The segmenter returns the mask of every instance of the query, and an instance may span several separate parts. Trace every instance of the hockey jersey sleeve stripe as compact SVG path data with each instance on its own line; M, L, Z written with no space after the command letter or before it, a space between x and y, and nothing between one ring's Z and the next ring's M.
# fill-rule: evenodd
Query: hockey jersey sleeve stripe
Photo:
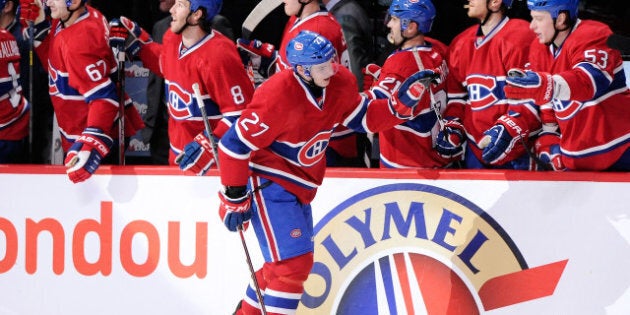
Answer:
M570 151L564 148L561 148L562 153L565 155L576 158L581 158L599 154L610 151L627 143L630 142L630 134L627 134L622 137L620 137L609 142L601 145L582 150L576 151Z

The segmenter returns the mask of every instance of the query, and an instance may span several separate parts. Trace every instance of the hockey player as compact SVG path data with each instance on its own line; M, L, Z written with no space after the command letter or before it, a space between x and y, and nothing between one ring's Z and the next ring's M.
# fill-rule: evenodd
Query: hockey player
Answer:
M50 9L52 24L51 28L45 16L41 0L20 0L23 12L40 12L34 20L35 32L34 39L37 53L43 64L48 65L49 81L49 91L60 129L68 176L75 183L88 179L101 163L111 163L116 161L118 145L113 146L118 135L119 98L115 83L109 78L117 73L117 63L108 44L107 20L99 11L87 5L85 0L47 0L46 4ZM144 126L141 117L133 105L131 99L127 98L125 104L125 135L129 137L133 135ZM107 156L111 159L101 160Z
M468 16L479 20L479 24L470 27L455 37L449 46L449 55L448 59L449 75L447 79L448 103L444 116L446 120L444 129L437 137L437 149L443 156L450 157L464 156L464 164L466 168L490 168L531 169L534 165L526 151L531 142L530 138L540 131L540 122L535 108L526 104L509 104L503 92L507 70L516 67L523 67L527 61L528 48L533 37L525 21L507 17L506 12L512 5L513 0L468 0Z
M267 78L272 74L278 71L291 68L286 56L286 46L290 40L303 30L307 30L318 33L330 40L334 47L342 65L350 67L349 55L341 26L330 13L320 8L318 0L283 0L285 14L290 17L285 27L278 51L272 44L267 43L263 43L257 40L238 39L237 44L239 49L246 53L243 57L246 64L250 60L257 62L254 66L258 71L262 77Z
M578 0L528 0L532 18L530 28L537 37L532 44L529 55L530 66L527 71L513 71L507 80L508 85L505 89L506 96L512 99L531 100L540 107L545 130L536 143L537 155L556 170L595 170L630 171L630 125L627 120L630 115L630 91L627 86L621 57L619 51L609 48L606 43L612 32L608 26L600 22L578 19Z
M212 18L221 10L222 0L177 0L170 11L173 20L164 36L162 45L152 41L149 35L134 22L124 17L120 18L124 28L123 33L129 32L133 40L127 49L132 52L139 50L139 57L150 70L165 78L165 89L167 94L169 118L168 129L170 145L169 163L173 165L178 164L181 169L202 176L215 161L211 150L201 150L201 147L209 145L209 136L204 130L204 121L192 88L193 84L198 83L214 136L221 137L250 101L254 88L246 73L234 43L224 35L212 29L211 24Z
M20 83L20 53L17 42L14 36L5 29L0 29L0 142L0 163L23 163L27 162L26 156L27 150L27 141L29 132L30 106L27 100L23 97L22 90Z
M324 153L331 135L337 125L343 124L359 132L383 130L414 117L419 109L427 106L429 97L419 79L435 75L430 69L419 72L404 81L390 99L370 100L356 91L356 79L349 70L335 63L335 51L330 41L315 32L303 31L290 41L286 49L288 61L293 68L276 73L258 88L250 105L220 140L219 151L221 182L225 187L219 194L220 201L219 214L228 229L234 231L250 219L266 262L256 273L257 281L264 295L263 302L270 314L292 314L298 306L305 282L313 264L313 221L310 205L323 178L326 167ZM249 286L237 314L261 314L254 288ZM270 185L263 189L257 190L262 185Z
M266 78L276 72L290 67L286 54L286 46L290 40L303 30L308 30L318 33L330 40L343 66L350 68L349 54L341 26L335 19L333 15L320 7L318 0L283 0L285 14L290 17L285 27L279 49L276 51L273 45L256 40L250 41L242 39L237 39L237 44L240 50L245 52L244 57L245 64L250 59L257 62L255 66L262 77ZM333 135L327 156L329 166L359 166L363 164L360 157L360 153L357 147L357 135L340 125Z
M447 72L445 57L447 48L444 44L436 40L423 36L430 31L436 13L435 8L430 0L394 0L390 6L388 12L390 19L387 24L390 31L388 37L391 43L398 48L386 60L381 70L377 65L370 65L371 71L380 73L372 87L367 92L372 98L389 98L404 79L415 72L425 69L438 69L445 76ZM431 104L422 110L419 116L411 120L379 133L380 155L380 167L395 168L431 168L444 167L449 163L448 159L441 156L434 149L434 141L440 126L436 113L432 107L435 106L438 111L443 110L446 105L446 94L444 80L439 78L438 85L431 84L431 92L434 96Z

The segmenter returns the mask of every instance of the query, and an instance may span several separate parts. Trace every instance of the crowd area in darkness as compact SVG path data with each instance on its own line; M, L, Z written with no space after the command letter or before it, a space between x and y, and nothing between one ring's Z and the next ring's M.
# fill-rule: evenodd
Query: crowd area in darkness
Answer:
M151 0L112 1L108 0L91 0L90 4L99 9L107 18L122 15L130 17L149 32L157 21L167 15L159 10L159 1ZM625 0L582 0L580 4L580 17L584 19L594 19L607 23L615 33L630 36L630 7ZM466 1L461 0L453 1L434 1L437 13L440 18L436 19L431 35L447 44L451 41L453 37L467 27L477 22L468 18L463 7ZM232 24L236 37L240 37L240 27L249 13L259 1L255 0L234 0L232 1L224 1L220 14L226 17ZM261 26L254 35L263 40L273 43L278 44L281 36L277 30L283 28L287 18L279 8ZM382 21L391 1L385 0L357 0L364 8L377 27L385 28ZM511 14L519 18L530 19L526 6L526 1L515 1ZM382 28L380 32L386 32Z

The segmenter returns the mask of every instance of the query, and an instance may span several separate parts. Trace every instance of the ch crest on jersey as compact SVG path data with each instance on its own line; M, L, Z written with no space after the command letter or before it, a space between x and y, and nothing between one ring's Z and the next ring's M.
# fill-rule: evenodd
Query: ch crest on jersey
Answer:
M298 163L304 166L311 166L315 164L323 158L330 139L331 133L328 131L324 132L319 133L304 144L301 148L298 153Z
M553 98L552 103L553 107L556 117L560 120L566 120L570 119L578 113L583 107L584 103L577 101L572 100L568 101L561 101Z
M497 82L495 77L491 76L472 75L467 78L467 84L468 96L471 104L472 110L482 110L494 104L501 99L502 91L499 91L499 85ZM498 97L496 93L500 93Z
M55 69L49 64L49 83L48 81L49 89L49 94L52 96L56 95L71 96L79 96L82 98L81 94L77 91L69 86L68 81L68 76L62 74L59 70Z
M167 82L167 92L169 111L174 119L183 120L197 115L198 111L194 99L190 93L185 90L175 83L171 82Z

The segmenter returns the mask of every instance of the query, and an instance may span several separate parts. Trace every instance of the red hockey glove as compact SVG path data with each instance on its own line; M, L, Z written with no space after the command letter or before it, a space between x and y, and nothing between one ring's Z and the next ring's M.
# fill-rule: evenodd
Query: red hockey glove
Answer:
M201 176L205 174L215 162L215 157L213 153L212 145L209 139L209 134L205 131L195 136L194 140L186 145L181 153L176 157L175 161L181 170L191 172L196 175Z
M96 170L99 166L101 161L109 152L113 144L112 138L105 134L100 129L87 127L83 132L79 139L75 141L69 150L65 159L64 163L67 168L66 172L73 183L81 182L89 178Z
M20 23L23 27L22 34L25 39L30 39L31 35L29 25L33 24L33 34L34 46L37 48L48 34L50 29L50 21L46 18L43 6L40 0L20 0L20 6L19 15Z
M374 83L378 81L381 72L381 68L379 65L371 63L371 64L366 65L366 67L362 69L363 77L363 91L368 90L371 88Z
M128 32L132 36L126 36L125 50L127 53L129 58L135 57L138 53L143 45L153 42L151 36L135 22L131 20L124 16L120 16L120 21L124 27Z
M557 171L562 171L567 170L562 161L562 156L560 148L560 135L556 133L550 132L549 133L543 132L535 142L535 151L539 159L544 163L551 167L552 170Z
M529 131L525 123L519 118L519 114L515 112L509 111L509 113L503 115L498 119L493 127L484 132L484 138L480 141L479 146L483 150L482 155L482 159L487 163L494 165L499 165L512 160L525 153L525 148L520 141L527 141Z
M466 132L464 127L458 118L448 117L444 120L444 128L438 133L436 141L436 150L440 156L450 159L460 156L464 153L464 144L466 140Z
M552 100L554 93L554 82L551 74L544 72L525 71L518 69L512 69L508 71L508 75L506 79L507 84L504 89L505 94L508 99L531 99L537 105L542 105L548 103Z
M251 203L251 196L247 191L246 186L239 186L237 187L225 187L225 194L222 190L218 193L220 201L219 211L219 215L227 228L231 231L237 231L238 228L242 226L244 231L247 227L247 222L252 218Z
M30 23L35 24L42 23L45 19L45 13L42 1L40 0L20 0L19 3L20 8L19 15L20 22L23 28L27 28Z
M412 119L418 115L422 109L417 106L420 100L428 88L430 83L435 81L439 74L434 70L422 70L415 73L403 81L397 92L392 95L389 102L390 107L398 118L405 119Z
M237 46L243 63L246 67L251 63L252 68L258 72L262 77L267 78L274 72L277 55L274 45L262 42L259 40L247 40L240 37L237 41Z
M120 51L125 51L125 44L129 35L129 31L123 25L119 18L113 18L109 23L109 46L114 50L115 56Z

